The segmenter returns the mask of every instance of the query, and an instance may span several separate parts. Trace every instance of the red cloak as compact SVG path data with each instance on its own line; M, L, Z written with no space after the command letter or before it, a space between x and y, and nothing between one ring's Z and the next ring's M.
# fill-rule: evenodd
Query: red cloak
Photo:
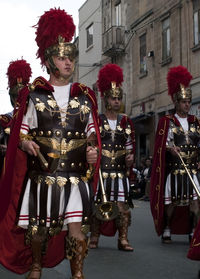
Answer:
M170 121L174 121L175 125L180 127L180 123L174 115L167 115L162 117L159 121L155 138L154 153L152 167L151 177L150 196L150 200L151 210L154 221L156 231L159 237L163 233L164 225L164 199L165 167L165 163L166 143ZM190 232L189 219L189 206L177 206L172 220L170 229L172 234L187 234ZM188 123L193 123L198 122L197 118L192 115L188 115Z
M200 260L200 221L199 221L194 233L193 237L191 241L190 247L188 252L187 257L192 260Z
M20 198L24 179L27 169L27 158L26 153L17 148L19 140L19 133L23 116L26 110L27 99L29 92L29 88L25 87L19 96L17 107L14 113L13 124L6 156L6 167L0 182L0 189L1 193L0 198L1 209L0 216L1 223L0 224L0 263L13 272L20 274L27 272L30 268L32 261L32 256L31 247L25 245L24 236L25 230L16 225L17 219L18 205ZM65 250L64 248L66 232L62 231L59 235L50 238L46 255L43 258L42 267L52 267L56 265L65 258ZM97 108L96 100L94 92L85 86L78 83L72 85L70 95L75 96L82 93L86 94L91 101L92 105L92 113L97 136L98 144L101 151L100 136L98 127ZM53 88L44 78L40 77L34 81L33 85L37 88L43 88L46 92L53 91ZM96 166L95 181L97 181L97 176L100 159L99 157Z

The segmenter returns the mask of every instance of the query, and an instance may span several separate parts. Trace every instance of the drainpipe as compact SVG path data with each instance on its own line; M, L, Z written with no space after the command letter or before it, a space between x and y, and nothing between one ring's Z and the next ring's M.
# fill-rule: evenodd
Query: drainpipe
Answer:
M182 17L182 13L181 15L182 7L182 1L180 1L179 4L179 36L180 50L180 65L182 65L182 23L181 25Z

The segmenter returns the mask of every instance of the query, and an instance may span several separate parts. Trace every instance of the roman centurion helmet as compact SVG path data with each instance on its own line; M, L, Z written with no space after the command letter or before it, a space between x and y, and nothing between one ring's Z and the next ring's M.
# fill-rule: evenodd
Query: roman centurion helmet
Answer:
M59 8L54 8L47 11L41 16L38 22L34 27L36 28L36 42L38 46L37 57L41 59L41 64L45 66L45 61L48 61L50 69L54 73L56 77L60 76L59 70L58 70L53 61L52 56L68 57L70 60L74 60L77 54L76 46L72 43L70 43L74 35L75 30L75 26L72 17L65 12L66 11Z
M97 82L98 88L101 94L101 97L104 97L105 101L105 105L107 109L108 107L107 98L109 97L118 98L122 99L122 96L123 92L121 86L121 85L123 81L123 72L121 68L118 65L109 63L111 64L106 64L105 66L100 69Z
M21 89L29 83L30 78L32 74L32 71L29 63L26 62L26 60L22 59L21 60L11 61L7 70L8 84L10 99L13 106L14 107L16 99L17 99L18 93Z
M189 89L190 83L191 79L192 81L192 76L186 68L182 66L179 66L171 68L170 69L167 76L168 88L168 93L171 97L173 102L176 102L185 99L192 99L192 92L190 88Z

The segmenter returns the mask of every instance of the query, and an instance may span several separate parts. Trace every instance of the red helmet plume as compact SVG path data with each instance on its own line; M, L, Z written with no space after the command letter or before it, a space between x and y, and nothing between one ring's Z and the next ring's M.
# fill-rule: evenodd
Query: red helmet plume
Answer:
M192 76L188 70L184 67L180 65L180 66L175 67L171 68L170 69L167 76L168 88L168 93L171 97L174 102L174 94L181 92L181 84L185 88L189 87L190 82L192 78Z
M117 87L120 87L123 81L123 72L121 68L118 65L114 64L108 64L106 65L100 69L97 82L98 88L101 93L101 96L103 96L105 92L110 90L112 87L112 82L115 82Z
M63 39L64 37L65 42L70 42L72 39L74 35L75 30L75 26L72 17L65 12L65 10L58 9L54 8L47 11L41 16L38 22L34 27L36 27L37 28L36 33L36 40L38 47L37 57L41 58L41 63L44 64L45 60L45 50L51 46L58 44L58 39L60 35Z
M21 60L11 61L7 70L8 82L8 84L9 88L13 88L15 86L19 83L25 85L27 85L29 81L32 74L31 68L29 63L26 62L26 60L22 59Z

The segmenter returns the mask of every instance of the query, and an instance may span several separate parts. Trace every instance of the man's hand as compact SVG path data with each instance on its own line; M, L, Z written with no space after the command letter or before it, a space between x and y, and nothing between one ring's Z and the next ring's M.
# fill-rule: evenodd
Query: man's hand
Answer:
M128 168L132 166L134 158L134 155L133 154L129 154L127 155L126 155L125 159L126 165Z
M95 164L97 162L98 154L97 149L96 147L88 146L87 145L86 153L86 157L88 164Z
M170 153L171 152L172 155L177 156L178 156L178 155L180 151L180 147L174 146L172 147L167 147L167 149Z
M31 155L36 156L37 156L37 153L35 149L39 149L39 147L34 141L24 140L22 141L21 142L21 149Z

